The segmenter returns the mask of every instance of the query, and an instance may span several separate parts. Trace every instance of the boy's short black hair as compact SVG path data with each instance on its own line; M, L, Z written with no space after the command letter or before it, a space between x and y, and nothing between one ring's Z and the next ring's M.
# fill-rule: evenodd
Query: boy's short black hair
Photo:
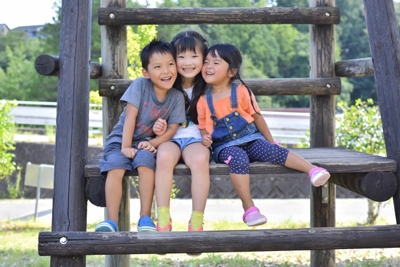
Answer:
M146 71L149 64L150 58L154 53L166 54L170 53L173 57L175 61L176 55L175 50L172 44L169 43L155 38L148 44L143 48L140 54L141 64L142 62L142 68L146 69Z

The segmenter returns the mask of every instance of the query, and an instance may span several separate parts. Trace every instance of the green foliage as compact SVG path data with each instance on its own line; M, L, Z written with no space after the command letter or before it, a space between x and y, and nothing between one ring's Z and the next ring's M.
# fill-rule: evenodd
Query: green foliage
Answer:
M21 174L21 168L18 168L18 172L17 177L15 182L11 181L10 177L8 176L4 179L6 179L7 186L7 190L8 196L7 194L6 198L15 199L19 198L23 195L21 195L20 184L22 179Z
M342 101L338 103L338 108L342 110L342 116L337 118L336 137L337 146L344 147L354 150L371 154L376 154L385 155L385 144L382 127L382 122L379 111L379 107L375 105L372 99L368 99L367 101L362 101L361 99L357 99L355 105L349 106Z
M157 34L156 27L155 25L138 25L135 33L132 27L127 27L127 46L128 68L128 75L129 79L134 79L142 75L142 67L140 59L140 52L144 46L148 44L151 40L155 38Z
M0 103L0 180L12 174L16 169L16 165L13 160L14 156L13 150L15 150L14 136L15 130L15 125L10 114L12 106L13 108L17 104L9 101L1 100Z

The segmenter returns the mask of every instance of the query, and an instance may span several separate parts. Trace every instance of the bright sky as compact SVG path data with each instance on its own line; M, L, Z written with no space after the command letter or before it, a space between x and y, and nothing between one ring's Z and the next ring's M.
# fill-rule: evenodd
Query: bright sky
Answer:
M58 4L58 0L0 0L0 24L6 24L11 29L21 26L40 25L53 22L52 17L56 15L56 11L53 9L53 5L56 1ZM139 2L147 3L145 0L140 0ZM148 2L153 2L152 0Z
M0 24L6 24L11 29L21 26L37 25L41 25L47 23L52 23L53 21L52 17L57 13L53 9L53 3L57 1L55 0L0 0Z

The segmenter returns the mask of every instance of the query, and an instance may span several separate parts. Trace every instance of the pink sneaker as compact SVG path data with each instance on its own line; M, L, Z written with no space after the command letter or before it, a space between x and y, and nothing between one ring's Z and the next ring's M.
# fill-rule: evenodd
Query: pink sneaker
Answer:
M158 232L168 232L172 231L172 219L170 219L170 223L166 226L162 228L160 226L159 228L158 222L156 226Z
M255 226L265 224L267 221L266 217L260 213L258 208L254 206L246 210L246 211L243 216L243 221L249 226Z
M325 169L320 167L314 167L316 168L312 168L309 173L310 180L312 184L314 187L318 187L323 185L328 181L330 177L330 173Z

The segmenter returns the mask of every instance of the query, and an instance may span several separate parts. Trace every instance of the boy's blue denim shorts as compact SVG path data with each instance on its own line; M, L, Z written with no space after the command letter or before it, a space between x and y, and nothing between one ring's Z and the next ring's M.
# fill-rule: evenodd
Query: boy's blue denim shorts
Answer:
M191 144L196 143L201 143L203 139L197 138L189 137L191 138L182 138L172 139L169 141L176 143L179 147L181 151L183 151L185 147L186 147Z
M104 150L103 158L101 159L99 167L102 174L110 170L115 169L123 169L131 171L141 166L145 166L149 168L155 172L156 160L156 154L143 149L139 149L136 154L134 158L132 159L127 158L121 151L121 143L112 143L107 146Z

